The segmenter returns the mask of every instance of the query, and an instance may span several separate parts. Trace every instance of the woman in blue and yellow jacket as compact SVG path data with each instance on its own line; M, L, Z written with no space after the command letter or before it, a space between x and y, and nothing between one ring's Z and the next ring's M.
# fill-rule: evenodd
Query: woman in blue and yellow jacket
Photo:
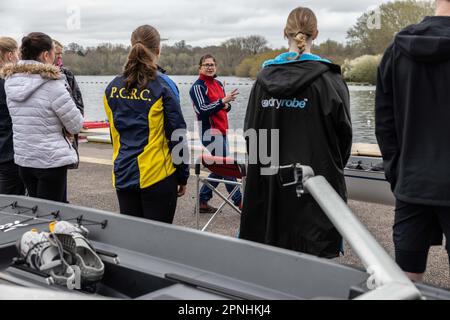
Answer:
M189 175L189 168L186 159L188 155L185 142L186 124L181 110L178 89L171 79L164 75L164 71L157 66L157 61L160 55L160 35L156 29L148 25L138 27L132 34L131 39L132 47L123 74L115 78L108 86L105 92L104 101L105 110L109 120L113 147L113 184L116 189L121 213L169 223L173 222L178 197L184 196Z

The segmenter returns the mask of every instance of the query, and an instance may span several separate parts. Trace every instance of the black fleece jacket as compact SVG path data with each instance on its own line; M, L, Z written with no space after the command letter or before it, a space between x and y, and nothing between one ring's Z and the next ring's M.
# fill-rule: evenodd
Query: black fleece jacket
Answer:
M443 206L450 206L450 17L436 16L425 18L421 23L409 26L397 34L393 43L386 51L378 70L376 101L376 135L383 157L386 176L397 199L408 203Z

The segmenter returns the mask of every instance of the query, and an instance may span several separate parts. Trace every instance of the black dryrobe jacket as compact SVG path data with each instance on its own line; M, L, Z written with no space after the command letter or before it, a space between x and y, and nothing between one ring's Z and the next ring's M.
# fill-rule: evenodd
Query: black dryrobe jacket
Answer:
M283 166L298 163L312 167L316 175L323 175L344 200L347 196L344 175L344 168L350 155L352 139L348 89L341 76L340 67L311 54L304 54L298 62L278 57L261 71L252 89L248 105L244 129L268 129L268 137L273 129L279 130L279 165ZM249 163L245 191L240 233L241 238L328 258L339 256L342 240L340 235L312 197L308 194L298 198L294 186L282 188L279 175L262 175L261 168L275 165L265 163L264 158L258 157L256 163ZM269 137L263 144L271 150L275 150ZM250 153L254 142L248 139L247 147ZM259 130L257 136L260 141L264 138Z

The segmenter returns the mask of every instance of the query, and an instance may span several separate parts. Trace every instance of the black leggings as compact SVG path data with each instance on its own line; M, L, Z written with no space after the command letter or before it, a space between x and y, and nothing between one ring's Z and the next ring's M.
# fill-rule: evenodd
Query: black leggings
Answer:
M63 202L65 189L64 187L67 177L67 166L62 167L43 169L23 167L19 167L19 175L24 183L30 197L32 197L61 202Z
M154 220L167 223L172 223L174 218L177 201L177 181L175 175L173 175L147 188L138 190L116 190L118 198L121 213L132 216Z
M17 165L12 161L0 164L0 194L19 195L25 195L25 188L23 183L19 175L19 169Z

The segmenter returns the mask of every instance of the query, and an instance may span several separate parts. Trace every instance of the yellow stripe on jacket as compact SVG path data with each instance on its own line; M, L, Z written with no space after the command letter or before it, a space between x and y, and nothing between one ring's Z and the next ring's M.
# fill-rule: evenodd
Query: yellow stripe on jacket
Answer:
M119 153L120 147L120 136L119 132L115 129L114 123L113 114L108 102L106 95L104 95L104 107L110 126L110 132L112 140L113 150L113 165ZM112 179L113 185L115 188L115 182L116 182L114 170L113 168L112 173Z
M138 163L140 174L140 185L141 189L146 188L158 182L175 173L176 169L173 164L164 128L164 109L162 97L154 103L150 110L148 118L150 133L148 143L141 154L138 157Z

